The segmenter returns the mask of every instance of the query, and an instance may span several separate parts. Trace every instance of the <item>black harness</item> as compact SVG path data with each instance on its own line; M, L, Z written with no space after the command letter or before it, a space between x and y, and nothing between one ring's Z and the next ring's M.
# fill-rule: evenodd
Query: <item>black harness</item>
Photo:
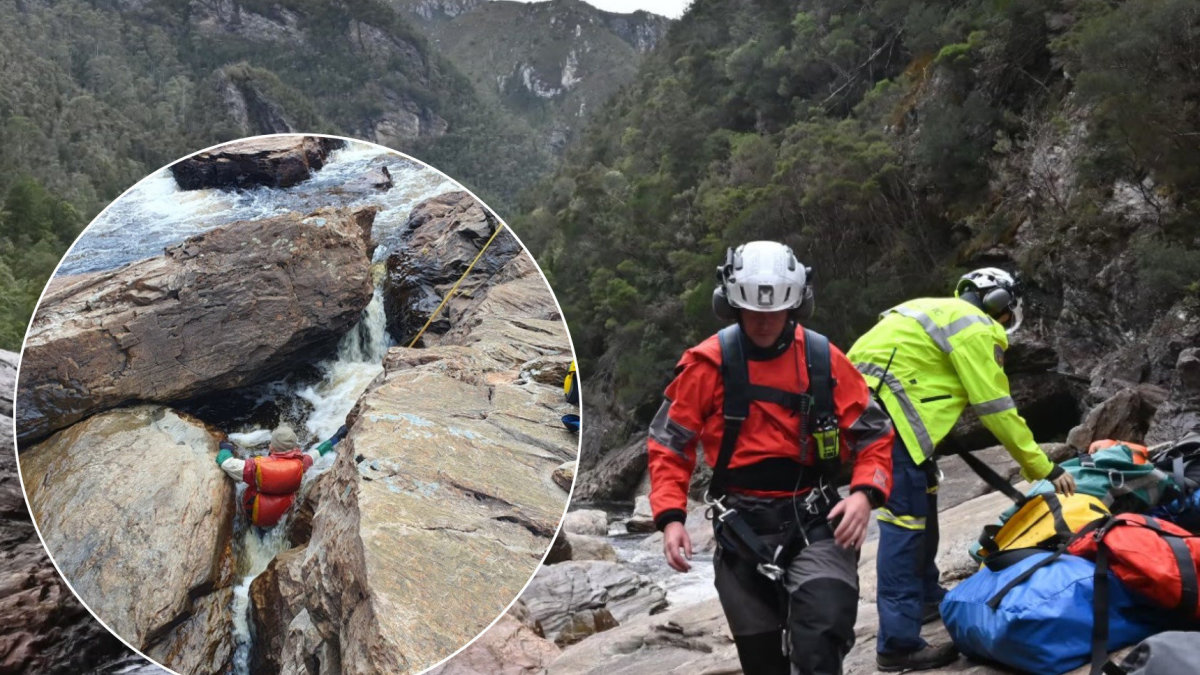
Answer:
M717 537L724 547L756 561L758 571L774 581L781 581L783 573L780 557L785 548L781 545L772 551L738 512L724 503L729 482L729 465L752 400L774 403L800 415L800 465L815 467L822 487L811 492L807 511L814 516L821 513L813 498L823 496L827 503L833 503L823 489L840 470L837 418L834 409L833 388L837 383L832 376L829 340L821 334L805 329L805 358L810 388L804 394L750 383L741 327L735 323L718 332L722 357L721 370L724 386L724 430L721 445L706 498L712 509ZM806 545L814 539L814 531L799 523L794 524ZM821 539L831 535L826 526L815 530Z

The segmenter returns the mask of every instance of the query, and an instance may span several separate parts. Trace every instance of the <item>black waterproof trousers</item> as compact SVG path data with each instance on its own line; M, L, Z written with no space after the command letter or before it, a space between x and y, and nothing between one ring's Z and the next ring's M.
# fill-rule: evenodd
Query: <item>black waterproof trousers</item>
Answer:
M756 571L756 562L718 546L714 559L716 588L737 647L742 667L746 675L841 675L843 659L853 645L858 596L857 552L837 546L825 522L825 513L811 515L805 512L803 502L793 503L792 499L762 499L730 495L726 503L741 513L769 547L785 546L786 572L782 586ZM805 546L796 523L804 523L812 543ZM785 626L789 643L784 644Z

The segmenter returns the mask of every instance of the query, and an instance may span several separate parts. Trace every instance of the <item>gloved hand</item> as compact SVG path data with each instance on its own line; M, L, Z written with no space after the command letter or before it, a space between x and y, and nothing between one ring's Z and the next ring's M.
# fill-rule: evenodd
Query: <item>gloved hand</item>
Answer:
M230 441L227 440L219 442L219 446L220 450L216 458L216 462L219 466L223 464L223 462L233 456L233 450L235 446Z
M348 431L347 425L342 425L335 433L330 439L331 445L335 445L343 439L346 435Z
M1054 487L1056 492L1068 497L1073 495L1076 491L1076 483L1072 474L1064 470L1059 466L1056 465L1047 478Z

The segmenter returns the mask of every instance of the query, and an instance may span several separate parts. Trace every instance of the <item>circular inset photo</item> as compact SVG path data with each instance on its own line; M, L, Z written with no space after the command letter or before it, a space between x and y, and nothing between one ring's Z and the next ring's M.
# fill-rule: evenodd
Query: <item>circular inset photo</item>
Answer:
M30 510L57 568L96 617L129 645L177 673L417 673L452 655L492 623L524 587L544 556L566 505L578 447L576 407L563 393L573 360L568 331L552 292L531 256L497 216L458 184L434 169L380 146L332 137L281 135L245 139L200 152L145 178L106 209L78 239L44 292L25 342L18 378L15 411L19 467Z

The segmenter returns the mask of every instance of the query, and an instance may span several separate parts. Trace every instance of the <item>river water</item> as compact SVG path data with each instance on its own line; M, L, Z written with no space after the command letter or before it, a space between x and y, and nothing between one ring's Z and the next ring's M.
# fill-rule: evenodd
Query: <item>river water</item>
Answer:
M262 187L235 191L208 190L180 191L169 171L161 170L138 183L93 222L65 258L57 274L77 274L109 269L162 253L163 248L196 234L238 221L259 219L290 211L306 213L322 206L381 206L374 222L375 262L380 263L402 240L410 210L420 201L462 187L441 174L385 149L358 142L331 154L324 167L306 181L289 188ZM297 371L278 380L183 404L179 407L226 431L238 448L238 457L265 454L272 428L282 422L289 423L296 431L302 447L309 448L333 435L372 380L383 371L382 361L391 343L386 328L381 292L378 288L358 324L344 336L328 358L314 365L298 366ZM239 580L234 589L232 636L235 645L234 674L248 675L254 639L249 596L250 585L277 554L289 548L287 518L266 532L250 527L239 514L235 522L235 550ZM141 675L162 671L130 659L104 668L101 673ZM362 177L386 165L394 184L387 192L368 187ZM298 503L318 475L331 466L337 453L329 453L306 472ZM238 485L237 497L239 504L246 485Z
M170 171L164 168L142 180L114 202L93 221L64 258L57 274L77 274L113 268L162 253L163 248L205 231L237 221L259 219L291 211L306 213L324 206L380 206L384 209L376 216L373 233L379 244L375 257L381 261L399 240L410 209L421 200L463 187L445 176L384 148L363 143L352 143L330 154L324 166L308 180L287 188L260 187L229 191L210 189L183 191L178 188ZM361 183L363 176L386 165L395 185L382 193Z
M631 514L633 507L617 508L607 504L604 509L609 516L610 523L608 537L618 556L619 561L628 568L648 578L663 588L671 608L681 607L716 598L712 551L694 553L689 572L681 573L668 566L663 555L660 535L632 534L626 531L625 522Z

